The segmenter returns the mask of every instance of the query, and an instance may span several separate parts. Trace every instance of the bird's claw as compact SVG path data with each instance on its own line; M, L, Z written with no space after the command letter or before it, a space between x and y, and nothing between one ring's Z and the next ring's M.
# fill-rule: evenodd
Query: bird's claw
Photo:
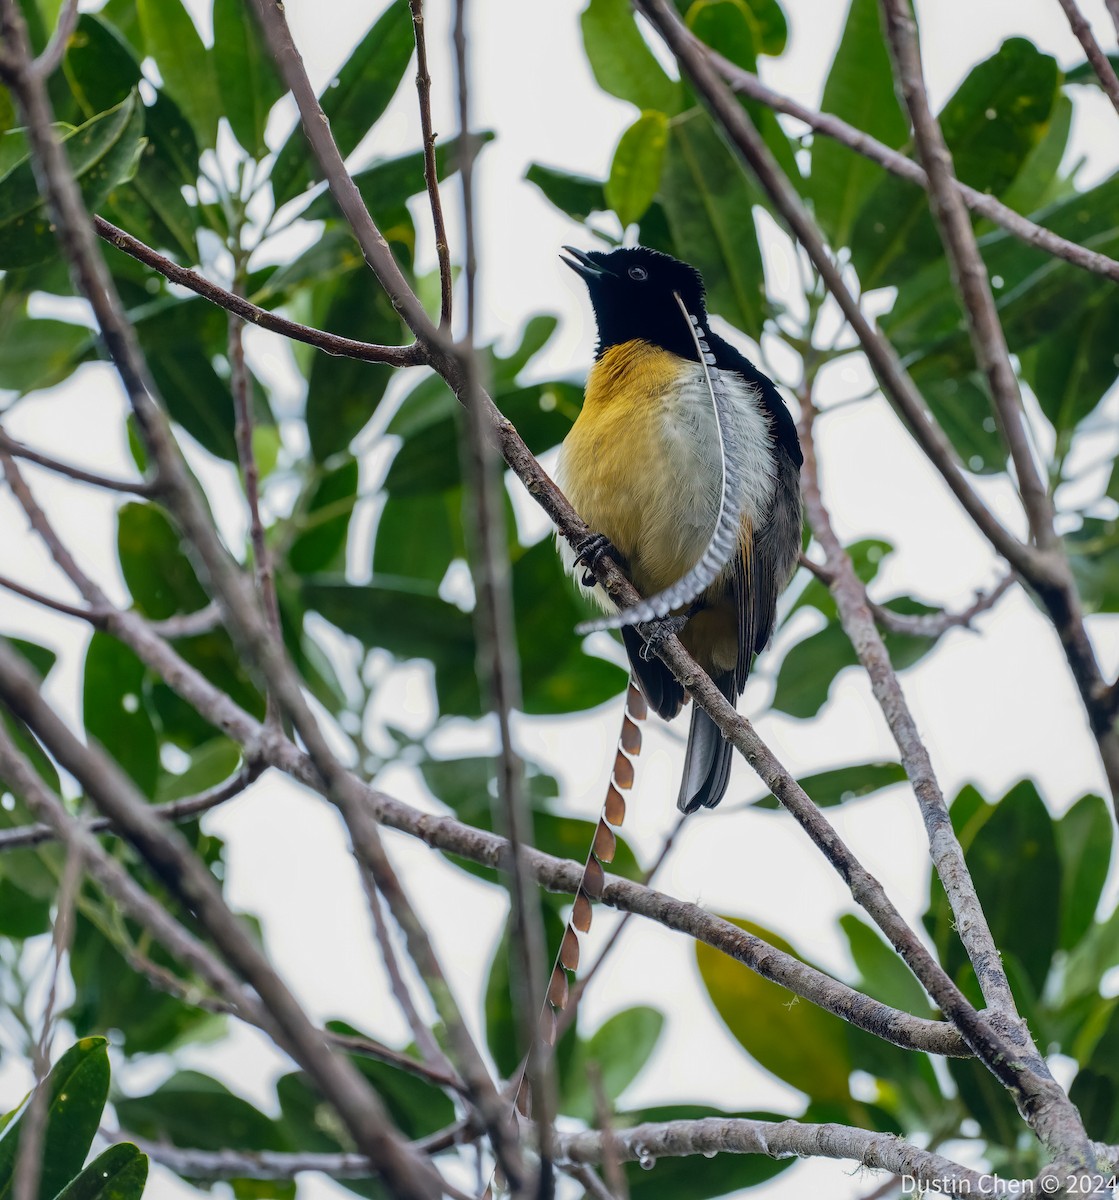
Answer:
M593 587L597 581L593 571L604 555L609 554L613 557L617 557L609 540L604 534L590 534L575 546L575 563L584 565L587 569L581 577L583 587Z
M666 617L639 625L637 629L644 641L640 654L642 659L646 661L655 656L659 648L669 637L678 635L685 628L690 615L682 614Z

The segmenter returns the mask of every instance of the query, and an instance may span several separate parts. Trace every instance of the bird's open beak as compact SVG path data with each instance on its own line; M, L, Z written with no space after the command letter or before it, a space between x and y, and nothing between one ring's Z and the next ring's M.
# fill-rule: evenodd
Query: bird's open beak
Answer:
M610 274L599 265L585 252L565 244L562 248L570 258L560 256L562 261L587 281L592 281Z

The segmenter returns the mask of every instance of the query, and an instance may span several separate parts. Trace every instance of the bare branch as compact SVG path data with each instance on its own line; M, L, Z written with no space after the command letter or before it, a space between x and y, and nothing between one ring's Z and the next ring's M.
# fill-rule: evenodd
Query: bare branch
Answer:
M429 200L440 280L441 299L439 325L441 330L449 330L451 325L453 282L449 245L440 195L435 149L436 136L433 131L431 109L431 79L428 69L423 0L410 0L417 59L416 82L423 140L425 184ZM461 151L467 155L471 151L460 143Z
M914 18L908 0L881 0L885 28L897 85L909 111L919 154L927 173L930 205L964 309L976 358L986 377L995 412L1015 467L1020 491L1034 540L1045 549L1055 541L1052 502L1034 457L1019 388L991 290L986 267L979 252L968 213L957 188L952 157L930 106L924 84Z
M152 496L157 490L153 482L139 480L134 482L107 477L55 459L18 441L0 429L0 448L11 455L37 464L57 474L104 489L143 496Z
M102 615L89 608L68 604L38 591L0 574L0 587L50 610L87 621L96 626L101 623Z
M171 640L193 637L211 631L221 625L221 610L215 602L211 602L195 612L175 615L160 621L153 621L148 624L152 632L163 638Z
M398 367L417 365L424 362L422 348L416 343L402 347L378 345L343 337L297 323L260 307L207 279L195 271L182 267L96 214L92 219L94 228L100 237L134 259L151 268L166 278L240 317L243 321L322 350L329 354Z
M262 764L243 766L234 776L222 783L195 795L153 806L150 810L164 820L171 822L191 820L243 793L261 775ZM55 827L44 823L0 830L0 853L19 848L26 848L56 840L59 835ZM121 833L120 829L106 816L82 822L84 828L89 834Z
M1087 59L1097 76L1101 87L1119 114L1119 79L1114 68L1096 39L1089 24L1073 0L1058 0L1068 20L1071 29L1083 48ZM1109 2L1109 10L1116 23L1116 31L1119 36L1119 7L1112 7Z
M919 163L831 114L818 112L770 88L754 74L730 62L712 50L709 58L734 91L800 120L815 132L829 137L881 166L890 172L928 191L928 177ZM1024 242L1084 269L1119 281L1119 261L1066 239L1021 215L990 194L978 191L956 179L953 184L969 209L997 224Z
M758 1154L774 1158L788 1157L850 1159L870 1168L882 1169L930 1183L939 1182L946 1190L955 1183L959 1194L981 1194L979 1189L991 1179L939 1155L916 1147L893 1134L877 1133L838 1124L810 1124L792 1120L777 1122L736 1118L708 1118L644 1124L617 1130L610 1136L617 1153L623 1160L655 1163L656 1159L718 1153ZM557 1133L557 1151L569 1161L579 1163L602 1162L604 1137L599 1131L591 1130L577 1133Z

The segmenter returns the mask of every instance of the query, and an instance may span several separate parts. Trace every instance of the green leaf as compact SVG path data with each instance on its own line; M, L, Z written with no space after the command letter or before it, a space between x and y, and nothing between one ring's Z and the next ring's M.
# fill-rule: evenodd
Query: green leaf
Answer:
M1065 82L1073 84L1083 84L1097 87L1101 86L1099 77L1095 69L1089 61L1085 60L1080 63L1065 73ZM1119 55L1110 53L1107 57L1113 69L1119 72Z
M553 206L579 221L585 221L594 211L606 211L610 207L605 198L603 183L588 176L580 175L534 162L529 168L525 176L527 181L537 186Z
M1070 185L1057 174L1067 148L1073 113L1073 105L1067 94L1061 92L1057 96L1046 132L1027 157L1020 171L1003 196L1004 203L1024 214L1028 215L1060 198L1063 189Z
M895 95L889 58L882 32L877 0L851 0L843 32L824 87L820 108L893 148L903 145L909 133L908 122ZM846 245L857 214L872 187L884 177L882 168L829 137L815 133L811 151L811 174L809 192L817 219L835 247Z
M493 367L493 389L498 398L515 386L516 379L534 357L545 348L559 324L558 318L550 314L537 314L529 319L521 331L520 340L516 348L508 355L495 355Z
M57 1196L55 1200L141 1200L147 1179L149 1159L132 1143L120 1143L104 1151L83 1169Z
M682 90L680 83L668 77L642 36L628 0L590 0L580 19L585 51L596 81L603 90L644 110L657 110L668 115L678 112L681 104Z
M299 515L296 519L296 527L301 531L292 543L287 556L290 567L299 574L309 574L330 570L344 570L346 543L357 492L359 474L357 461L348 456L341 464L323 472L317 479L305 504L298 506Z
M389 495L378 521L373 549L372 569L375 575L397 576L440 585L453 559L465 559L466 552L461 525L462 497L460 491L454 490L446 493L397 497Z
M1112 843L1111 817L1108 805L1100 796L1090 794L1082 797L1054 824L1061 864L1060 947L1067 950L1079 942L1092 925L1107 875Z
M1078 586L1085 612L1119 612L1119 521L1107 521L1097 518L1085 518L1080 528L1066 535L1065 543L1071 567Z
M755 339L759 338L767 309L763 265L750 208L760 199L740 165L719 136L706 113L697 109L671 124L660 196L679 255L700 269L706 285L710 309Z
M412 197L425 191L425 164L422 150L376 162L353 175L353 180L375 220L382 226ZM452 137L435 143L436 177L443 182L457 172L459 164L459 138ZM327 190L314 198L301 215L310 220L342 220L342 214L332 194ZM473 135L479 148L494 139L492 131L484 131Z
M644 112L623 134L614 154L609 178L605 186L605 199L625 227L640 220L651 205L659 188L668 135L668 118L661 111Z
M1023 361L1023 372L1037 398L1042 410L1054 426L1061 444L1066 446L1076 425L1091 413L1119 376L1119 349L1114 332L1119 326L1119 297L1112 288L1076 320L1040 342L1035 355Z
M87 734L98 741L134 781L145 796L152 798L160 768L157 734L144 701L145 666L130 649L110 635L98 631L93 634L86 653L83 682L83 720Z
M147 51L156 61L164 87L186 115L200 143L207 148L215 147L219 112L217 83L212 60L182 0L137 0L137 9Z
M134 969L113 942L85 916L78 915L70 961L75 987L75 1000L65 1015L79 1034L119 1032L116 1042L125 1055L165 1053L187 1042L211 1037L224 1028L224 1018L187 1004L153 986L144 975ZM146 955L163 969L182 978L182 968L155 943L147 948ZM187 975L186 984L197 983L200 995L206 995L205 985ZM139 930L129 925L128 937L139 938Z
M657 1009L647 1006L637 1006L622 1011L609 1018L589 1039L578 1043L564 1082L563 1110L565 1114L594 1123L597 1111L595 1094L590 1082L588 1064L596 1064L600 1072L602 1090L613 1108L614 1104L647 1064L655 1050L664 1026L664 1015Z
M308 383L306 418L312 453L316 462L323 463L334 454L345 449L373 415L394 372L390 366L319 353L313 360ZM335 287L324 320L325 327L340 335L381 343L395 343L400 337L401 323L387 296L370 271L361 268L342 278Z
M927 1016L929 1006L925 991L893 947L888 944L877 931L854 914L846 914L840 917L840 924L847 939L851 956L861 976L858 989L891 1006L918 1016Z
M193 187L197 182L199 146L186 116L165 91L158 92L153 104L145 110L147 141L141 153L139 167L128 188L117 188L108 199L103 214L149 244L184 255L189 262L195 257L194 236L199 223L198 210L189 205L181 192L184 186ZM138 55L116 30L104 21L105 9L98 15L82 14L64 60L65 74L84 113L90 117L123 101L143 77Z
M95 210L112 189L134 173L142 146L141 137L144 125L144 109L133 93L122 103L79 126L63 139L63 145L87 206ZM30 160L25 158L0 179L0 269L11 270L37 265L58 254L56 240L35 180Z
M93 337L88 327L45 318L31 318L23 311L8 314L0 310L0 389L8 389L22 394L43 388L49 388L67 379L80 364L94 355Z
M161 803L191 796L217 786L227 780L237 771L242 761L241 750L237 743L226 737L215 737L199 746L191 755L191 763L181 774L161 773L156 790L155 799Z
M803 777L798 782L818 807L831 807L868 795L906 780L906 772L899 762L872 762L833 769ZM782 807L776 797L770 794L752 804L755 808L776 809Z
M957 178L977 189L999 195L1010 185L1035 145L1043 138L1057 93L1060 75L1055 60L1021 37L1006 40L997 53L975 67L940 113L940 125L953 157ZM849 246L864 290L890 284L902 285L922 266L942 257L942 248L928 210L928 198L922 190L895 176L886 176L874 187L857 215Z
M98 1129L109 1087L109 1066L105 1038L84 1038L67 1050L52 1068L42 1084L47 1093L38 1200L51 1200L80 1170ZM19 1141L27 1118L26 1107L20 1117L5 1127L0 1142L0 1200L7 1200L12 1194L14 1169L18 1158Z
M697 943L696 953L702 979L721 1019L750 1056L776 1077L816 1099L843 1103L849 1099L848 1078L853 1066L849 1058L843 1020L795 996L786 989L759 976L744 965L706 944ZM784 939L754 923L736 918L725 919L787 953L800 957Z
M173 1145L208 1150L288 1150L290 1146L280 1124L234 1094L219 1081L194 1071L179 1071L148 1096L116 1098L114 1105L122 1126L145 1138L169 1142Z
M162 620L175 615L197 611L208 603L208 597L192 566L183 553L179 537L162 509L152 503L128 502L118 512L118 553L124 578L137 608L149 619Z
M269 112L285 91L270 55L263 46L260 33L249 7L240 0L214 0L213 16L214 32L213 58L224 112L237 139L245 149L259 158L267 152L264 136Z
M1016 1147L1023 1123L1008 1093L988 1069L976 1060L951 1058L947 1060L948 1070L969 1115L977 1121L984 1136L995 1146L1009 1148Z
M393 0L362 39L319 98L333 136L343 157L350 155L376 123L394 97L412 56L414 43L408 0ZM280 149L271 176L275 201L277 208L302 192L314 181L311 158L301 127L296 127Z

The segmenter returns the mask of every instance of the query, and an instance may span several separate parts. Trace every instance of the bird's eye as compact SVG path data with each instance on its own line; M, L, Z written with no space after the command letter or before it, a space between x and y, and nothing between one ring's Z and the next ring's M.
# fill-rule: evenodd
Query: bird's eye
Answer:
M630 268L628 273L630 278L636 281L644 281L648 276L648 272L643 268L639 266L635 266Z

